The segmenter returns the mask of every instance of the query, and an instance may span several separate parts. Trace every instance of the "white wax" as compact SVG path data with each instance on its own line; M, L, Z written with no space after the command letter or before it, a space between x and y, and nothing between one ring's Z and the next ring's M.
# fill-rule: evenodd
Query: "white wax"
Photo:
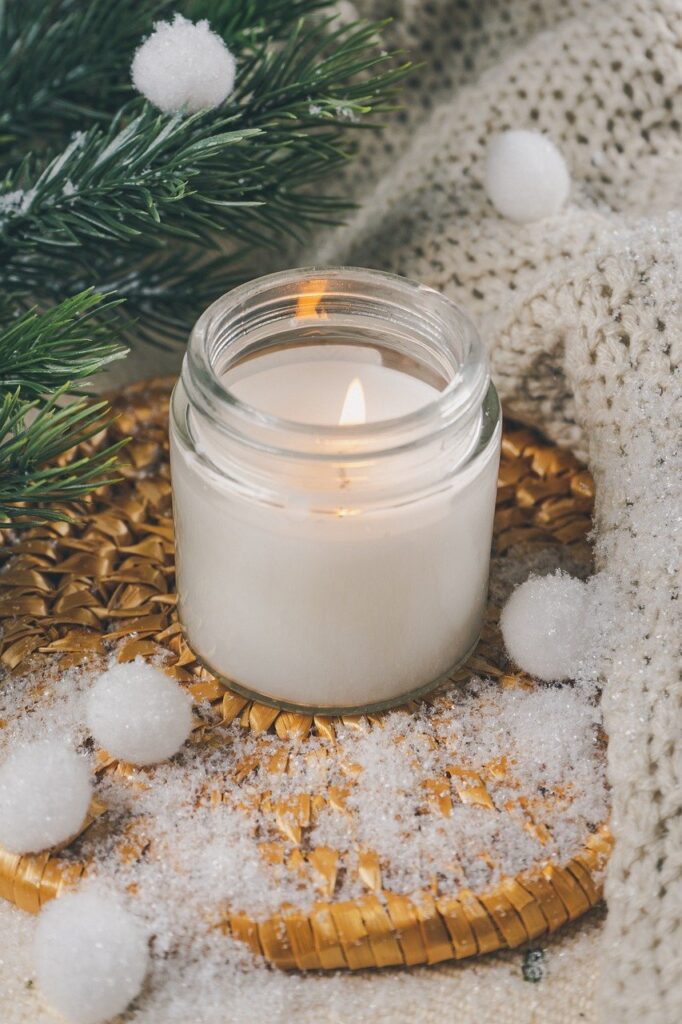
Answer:
M212 669L250 691L296 705L323 708L358 707L390 701L433 683L464 658L477 639L485 605L499 445L493 444L437 491L417 500L386 507L353 506L353 484L338 478L340 515L305 504L293 478L290 495L283 486L279 503L253 501L207 464L204 457L217 442L213 435L199 457L172 435L171 443L180 617L192 646ZM307 422L338 423L350 383L359 377L365 392L368 419L397 417L437 398L438 391L422 381L372 362L314 360L272 366L229 385L239 398L273 415Z
M245 378L231 380L229 374L225 379L232 393L241 400L273 416L306 424L333 425L339 424L348 390L356 379L361 381L365 405L365 422L369 423L403 416L434 400L438 394L435 388L418 379L394 369L370 363L342 360L312 360L278 365L274 356L261 358L258 363L268 362L268 367Z

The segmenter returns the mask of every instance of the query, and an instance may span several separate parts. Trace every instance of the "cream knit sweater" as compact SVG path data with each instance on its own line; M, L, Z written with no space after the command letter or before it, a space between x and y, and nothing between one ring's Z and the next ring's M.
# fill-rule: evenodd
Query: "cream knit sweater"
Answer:
M601 955L598 997L603 1021L682 1022L682 526L682 220L673 211L682 205L682 7L680 0L392 0L355 4L360 13L395 16L388 43L402 45L425 63L407 90L407 107L378 141L367 144L351 183L360 207L348 226L320 240L312 256L316 261L374 266L407 275L443 290L476 316L489 345L494 375L508 411L586 456L597 481L596 544L598 562L618 586L617 624L606 647L603 697L616 844L606 883L608 914ZM574 177L570 204L560 216L530 225L516 225L496 215L482 188L482 159L490 133L510 127L543 130L560 146Z

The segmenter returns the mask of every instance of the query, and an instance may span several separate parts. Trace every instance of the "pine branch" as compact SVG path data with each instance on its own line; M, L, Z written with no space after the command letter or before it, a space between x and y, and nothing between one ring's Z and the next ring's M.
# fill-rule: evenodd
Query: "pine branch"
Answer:
M121 302L89 291L71 297L47 312L28 311L0 328L0 522L26 527L44 518L68 519L68 511L48 507L57 502L69 502L111 478L119 444L76 459L66 457L72 448L94 436L106 422L107 403L78 399L62 405L67 396L77 393L79 385L127 353L113 338L112 310ZM27 512L22 503L31 506Z
M361 81L357 72L390 59L375 53L376 26L347 27L328 34L328 21L303 31L303 27L275 52L265 47L245 65L238 93L225 109L186 117L165 117L133 100L106 130L96 127L75 137L64 152L46 163L28 159L6 177L0 212L3 216L0 239L1 285L23 295L43 295L46 260L56 273L55 261L63 261L64 276L78 264L85 269L97 264L97 254L111 255L111 245L125 247L130 262L141 259L171 238L185 238L215 247L215 231L223 230L250 245L271 243L273 236L304 227L317 219L337 219L341 205L337 197L313 197L303 189L346 158L341 143L356 114L378 109L404 69L377 70ZM328 39L332 52L324 55L324 39Z
M73 392L75 382L83 381L102 371L110 363L125 356L127 349L112 340L112 329L105 316L123 300L108 300L89 289L68 299L46 312L29 311L0 329L0 392L16 392L22 399L48 394L68 384Z
M24 146L43 149L60 141L63 146L71 132L108 120L130 97L130 65L133 52L157 21L170 16L178 9L191 20L206 19L237 53L244 54L261 42L281 39L298 20L330 6L330 0L184 0L81 0L0 0L0 96L4 97L0 111L0 149L16 153Z
M123 352L109 322L116 304L116 332L156 341L181 336L199 310L247 273L246 261L257 246L270 245L317 222L338 222L348 203L314 186L348 158L350 132L367 126L369 118L389 109L405 68L379 49L378 24L342 25L320 14L332 5L324 0L134 0L0 0L0 483L0 521L20 524L68 516L68 504L111 476L117 449L72 451L102 428L106 405L62 401ZM163 116L131 93L130 64L134 50L156 20L171 15L178 7L190 19L207 18L237 56L238 78L235 92L221 108L192 116Z
M72 131L106 120L130 95L129 67L132 53L142 37L150 31L154 20L173 8L172 0L88 0L0 0L0 95L3 99L0 114L0 143L13 150L22 145L42 148L58 139L63 143Z
M127 120L127 108L107 131L95 127L75 138L64 153L50 161L39 174L32 174L29 160L24 162L14 177L8 177L9 190L0 199L0 289L18 296L61 298L49 289L57 284L62 286L79 271L90 274L94 265L111 261L112 251L124 251L130 264L161 248L168 239L192 239L214 248L213 232L221 225L207 201L184 202L182 214L175 210L178 203L195 195L190 183L200 175L203 163L221 157L226 165L235 146L256 133L255 129L222 132L229 120L207 122L207 115L165 117L135 100L136 114ZM220 201L223 212L231 203L249 202L235 172L227 169L222 183L223 193L234 197ZM211 181L210 188L219 189L217 182Z
M3 214L0 253L5 250L15 255L46 248L54 258L64 249L75 250L91 243L135 243L147 249L159 247L158 232L181 237L201 237L211 225L191 204L180 217L172 217L172 206L192 194L188 183L200 173L202 164L258 133L257 129L226 131L228 118L209 125L205 114L166 117L135 100L116 117L108 131L96 127L75 136L64 152L40 169L39 162L27 160L7 176L5 196L0 196L0 210ZM73 252L73 258L88 259L82 253Z
M182 13L192 20L207 19L214 30L224 37L229 44L238 47L241 53L248 45L264 39L276 40L286 36L291 26L306 17L332 6L333 0L189 0L182 5Z
M116 454L125 441L69 461L68 456L72 449L94 437L103 427L107 402L92 403L82 399L64 406L59 404L70 389L67 385L58 390L41 408L39 400L29 401L21 398L19 391L5 395L0 404L0 521L18 528L34 525L44 519L69 520L71 516L68 508L54 507L56 503L67 503L78 499L94 488L114 481Z
M175 342L185 342L191 327L201 312L218 296L259 272L254 263L249 270L249 254L246 248L208 258L202 248L191 246L174 247L167 253L152 256L145 265L132 271L125 259L117 260L106 267L106 287L125 300L118 313L118 325L122 336L163 347Z

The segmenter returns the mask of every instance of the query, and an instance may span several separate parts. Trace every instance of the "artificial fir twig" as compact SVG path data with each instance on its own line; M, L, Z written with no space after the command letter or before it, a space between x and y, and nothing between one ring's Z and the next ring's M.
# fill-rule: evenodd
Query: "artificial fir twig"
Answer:
M108 300L90 289L67 299L58 306L43 313L31 309L0 330L0 392L16 392L21 398L41 397L67 385L73 391L77 382L90 378L112 362L125 356L127 350L112 339L112 329L101 318L119 304L121 300Z
M207 18L214 29L243 54L262 41L281 39L296 21L330 5L328 0L188 0L184 4L177 0L51 0L0 0L0 97L0 147L14 148L24 143L44 145L93 123L102 123L114 114L130 95L129 66L134 49L156 20L171 16L178 8L192 20Z
M337 197L311 194L304 188L347 158L341 143L346 131L364 113L381 106L401 71L393 69L355 81L359 71L389 58L372 52L376 26L345 27L330 34L336 51L325 56L322 46L330 27L325 20L304 33L301 25L285 46L272 53L266 47L245 66L235 100L223 109L186 117L161 115L138 100L121 109L107 130L97 126L75 136L61 153L48 160L33 155L6 173L0 204L0 287L32 297L60 298L64 291L55 293L55 281L73 283L73 273L79 266L89 272L111 258L111 244L125 248L128 265L171 240L189 239L211 248L219 230L246 244L268 244L274 235L299 232L306 223L337 220L345 204Z
M0 329L0 522L25 527L45 518L67 519L68 511L48 507L56 502L75 500L97 485L111 481L120 443L79 458L70 458L71 450L97 434L109 419L106 401L93 402L85 397L62 404L84 382L127 353L125 348L116 342L106 318L120 302L88 290L45 312L28 311Z
M68 509L54 508L55 503L77 500L94 487L112 482L115 478L116 453L125 442L121 442L71 461L63 457L101 431L105 423L106 400L94 403L82 399L60 407L59 401L68 394L69 387L68 383L42 404L37 400L30 402L21 398L19 391L5 394L0 405L0 522L23 528L34 525L42 519L67 520L72 517Z
M125 352L115 336L168 342L182 336L201 308L246 275L255 251L318 222L338 222L348 203L316 184L349 157L348 131L368 126L368 117L389 109L405 69L379 47L379 23L342 24L323 15L331 0L90 0L0 0L0 516L10 523L64 514L47 506L83 494L111 472L114 450L68 460L67 451L101 420L105 407L77 402L61 407L61 398L82 390L89 378ZM130 66L135 49L159 18L170 18L178 10L192 20L206 18L228 45L237 62L237 84L222 106L197 114L161 114L131 91Z

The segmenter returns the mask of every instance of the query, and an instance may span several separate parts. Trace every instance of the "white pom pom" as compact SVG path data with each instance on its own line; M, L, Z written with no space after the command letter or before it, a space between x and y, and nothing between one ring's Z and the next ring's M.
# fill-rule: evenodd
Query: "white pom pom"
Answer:
M171 757L179 750L189 736L192 727L191 698L176 682L139 658L133 662L116 665L100 676L90 694L87 706L87 724L95 740L113 756L137 765L153 764Z
M551 140L537 132L522 130L504 131L493 137L488 148L485 169L485 188L489 198L499 213L513 221L520 222L532 222L559 213L567 198L570 188L570 176L563 156Z
M136 51L131 68L133 85L152 103L166 113L185 109L191 113L215 107L222 103L232 91L235 82L236 60L219 35L212 31L206 19L195 24L177 13L172 22L158 22L153 32Z
M136 920L117 902L97 892L69 893L47 904L40 914L34 941L34 957L38 984L46 1000L74 1024L97 1024L119 1015L140 992L147 969L148 949L146 936Z
M503 638L509 655L520 668L533 676L546 681L558 680L576 675L587 642L588 592L586 584L562 572L548 576L531 578L516 588L503 609L500 622Z
M78 832L84 820L91 798L91 781L87 762L60 740L47 739L19 747L11 753L0 768L0 845L14 853L38 852L65 841Z

